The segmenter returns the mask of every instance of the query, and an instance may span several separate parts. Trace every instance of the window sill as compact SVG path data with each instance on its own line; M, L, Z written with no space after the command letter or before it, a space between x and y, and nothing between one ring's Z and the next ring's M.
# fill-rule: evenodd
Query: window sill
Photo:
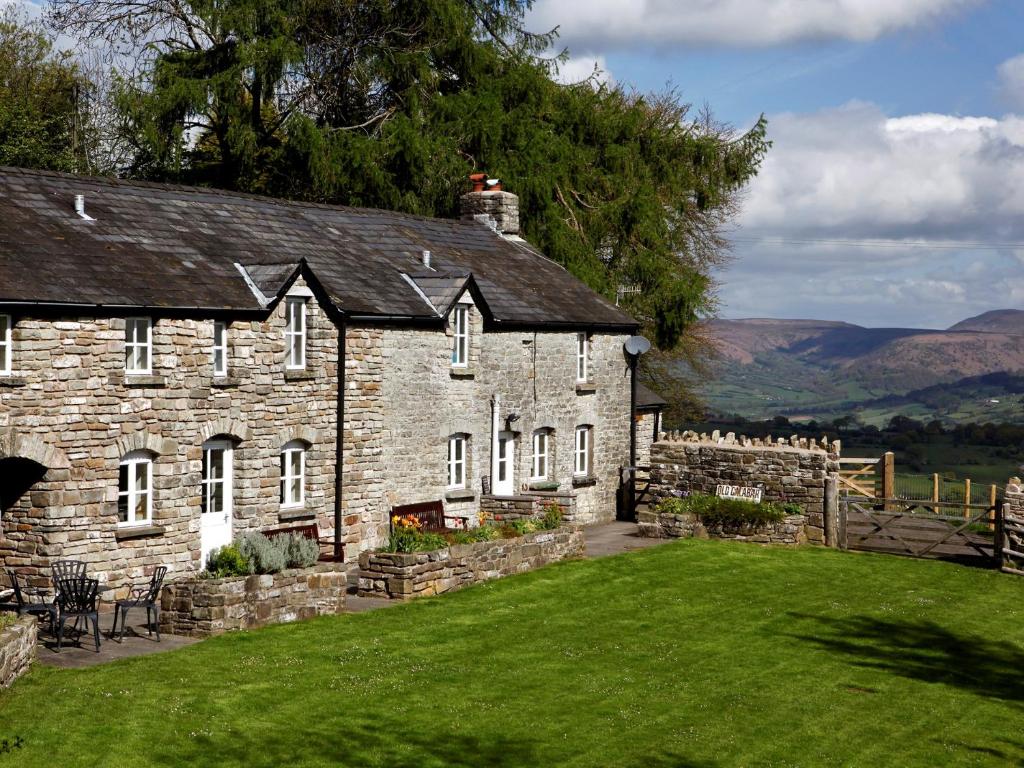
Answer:
M533 481L529 483L528 488L531 491L557 491L560 483L551 481Z
M312 519L316 516L314 511L303 507L301 508L295 508L281 509L278 516L280 521L285 522L306 519Z
M454 489L445 492L445 500L450 501L472 501L476 499L476 494L473 490L467 489Z
M7 376L5 375L0 375L0 388L18 388L26 386L28 382L25 378Z
M239 386L243 381L238 377L230 376L217 376L212 378L211 383L211 388L231 388Z
M130 388L161 388L166 387L166 379L164 376L147 374L127 374L126 372L118 383Z
M139 526L130 526L120 527L116 530L115 539L118 541L130 540L142 538L161 536L165 533L166 529L164 526L156 525L141 525Z
M306 369L298 369L290 370L286 369L284 376L286 382L291 382L310 381L316 379L316 372Z
M577 394L592 394L596 392L597 388L596 384L589 382L577 382L575 387Z
M468 366L464 367L460 367L452 366L450 370L450 376L454 379L474 379L476 375L476 368Z
M592 475L581 475L573 477L572 484L574 488L593 486L597 484L598 480L596 476Z

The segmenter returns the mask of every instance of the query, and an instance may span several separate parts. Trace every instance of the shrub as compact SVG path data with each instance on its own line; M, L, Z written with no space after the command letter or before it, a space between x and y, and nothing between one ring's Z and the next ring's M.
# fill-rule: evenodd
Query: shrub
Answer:
M517 536L519 536L535 532L538 528L538 522L532 519L519 519L510 522L507 527L515 531Z
M275 541L283 541L287 568L302 568L311 566L317 563L320 553L319 543L315 540L299 534L293 533L279 538Z
M538 527L543 530L554 530L561 526L563 517L561 508L556 502L550 502L544 508L544 513Z
M796 504L783 506L771 502L759 504L744 500L719 498L714 496L697 494L682 498L666 498L659 503L657 509L659 513L682 514L694 514L706 525L719 525L740 524L761 525L771 522L781 521L789 512L787 507L795 507L802 512Z
M656 511L660 513L671 514L685 514L691 511L686 506L684 499L676 497L668 497L661 500L657 506Z
M212 551L208 557L205 573L212 578L223 578L250 574L250 564L236 545L228 545Z
M19 614L13 613L0 613L0 632L13 625L17 620Z
M251 573L266 574L273 574L285 569L287 565L287 559L284 546L259 533L247 533L240 538L237 546L242 555L249 561Z
M440 534L422 531L422 522L414 515L392 517L392 530L388 544L383 550L390 552L407 553L442 549L448 546L448 540Z
M795 515L804 514L804 509L800 504L793 502L786 502L781 505L783 510L786 515Z

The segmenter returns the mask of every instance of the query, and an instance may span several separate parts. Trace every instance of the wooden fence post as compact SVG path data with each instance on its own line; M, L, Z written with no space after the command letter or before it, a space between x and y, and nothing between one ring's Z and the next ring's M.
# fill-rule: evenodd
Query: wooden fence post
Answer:
M997 505L997 485L993 483L990 487L990 496L989 500L990 512L990 521L989 530L994 531L996 528L995 524L997 513L996 509Z
M968 478L964 480L964 501L965 505L964 512L964 518L967 519L970 517L970 510L969 506L971 502L971 480Z
M883 459L882 492L883 499L889 500L895 498L894 453L890 451L885 453ZM886 505L887 510L892 505Z
M937 503L940 501L940 478L939 473L933 473L933 483L932 500Z

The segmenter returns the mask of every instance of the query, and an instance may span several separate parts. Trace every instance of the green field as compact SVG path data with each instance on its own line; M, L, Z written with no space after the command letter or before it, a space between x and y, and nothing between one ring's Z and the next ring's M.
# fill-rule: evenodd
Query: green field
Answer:
M564 563L528 574L374 613L327 618L217 638L183 650L77 671L36 668L0 697L0 739L20 739L21 747L0 756L0 766L386 766L390 768L550 766L862 766L1009 765L1024 762L1024 580L950 564L876 555L689 540L607 559Z

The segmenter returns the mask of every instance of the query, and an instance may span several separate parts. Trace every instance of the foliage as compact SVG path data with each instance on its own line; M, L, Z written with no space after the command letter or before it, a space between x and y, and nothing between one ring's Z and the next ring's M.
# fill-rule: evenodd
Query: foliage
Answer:
M671 497L662 500L658 506L658 511L676 514L694 514L706 525L762 525L767 523L780 521L788 514L795 514L786 510L798 505L782 506L773 502L756 503L744 500L720 498L716 496L697 494L692 494L683 498Z
M1024 763L1024 745L1016 731L1024 685L1024 624L1020 620L1020 579L942 562L811 548L751 548L748 544L686 540L616 557L572 561L396 608L234 633L177 650L84 669L62 670L40 665L0 695L4 736L22 735L17 767L196 764L273 765L448 766L803 766L1004 766ZM124 722L134 727L115 729L96 724Z
M528 0L367 0L339 3L326 0L230 0L214 4L192 0L169 4L140 0L55 0L50 18L57 29L110 44L138 64L137 76L124 79L118 98L125 139L134 145L130 176L197 183L280 196L452 217L469 172L484 169L519 194L524 237L611 300L622 286L638 289L623 295L622 306L642 320L663 349L680 347L693 323L714 309L712 269L725 259L724 227L735 212L739 193L756 172L769 145L764 119L740 137L705 111L694 113L675 91L646 95L593 79L564 86L553 77L562 60L539 56L553 44L554 34L532 34L524 28Z
M538 527L543 530L553 530L558 528L562 525L563 516L561 508L556 502L550 502L543 508L543 514Z
M213 578L223 578L248 575L252 572L250 562L242 553L237 545L232 544L213 550L207 558L206 573Z
M4 612L0 614L0 632L16 623L18 617L18 613Z
M383 551L392 552L407 553L443 549L448 545L448 541L441 535L437 533L424 531L422 522L417 516L411 514L402 516L396 515L392 517L392 529L388 544Z
M305 568L316 564L319 558L320 550L318 542L314 539L296 533L292 533L287 535L276 537L274 542L281 541L281 545L285 553L286 564L287 568Z
M283 542L272 540L260 533L253 532L242 535L239 539L237 545L239 550L249 563L251 573L264 574L278 573L287 567L287 558Z
M499 538L499 532L493 525L481 525L476 527L462 530L455 531L444 534L447 541L453 544L466 544L489 541Z
M504 527L504 529L510 531L513 536L520 536L532 533L538 530L538 522L530 518L523 518L510 521Z

